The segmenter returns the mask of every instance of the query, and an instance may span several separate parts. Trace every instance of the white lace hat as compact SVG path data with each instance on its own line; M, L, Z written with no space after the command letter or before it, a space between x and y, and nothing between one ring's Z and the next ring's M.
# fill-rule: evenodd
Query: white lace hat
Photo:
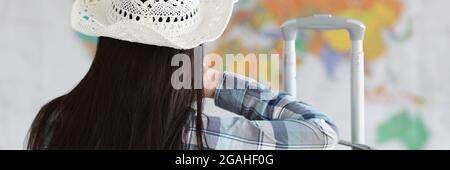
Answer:
M91 36L103 36L128 41L160 46L164 46L179 49L189 49L194 48L203 43L215 40L223 33L228 23L232 13L234 3L239 0L76 0L73 6L71 20L72 27L79 32Z

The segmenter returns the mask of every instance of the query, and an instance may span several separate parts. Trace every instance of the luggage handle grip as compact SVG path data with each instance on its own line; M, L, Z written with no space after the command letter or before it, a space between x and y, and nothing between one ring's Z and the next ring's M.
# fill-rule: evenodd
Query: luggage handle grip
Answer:
M297 36L297 32L300 30L333 30L346 29L350 34L351 40L364 40L365 25L359 21L350 19L335 17L331 15L314 15L307 18L289 20L282 25L282 32L284 40L295 40Z

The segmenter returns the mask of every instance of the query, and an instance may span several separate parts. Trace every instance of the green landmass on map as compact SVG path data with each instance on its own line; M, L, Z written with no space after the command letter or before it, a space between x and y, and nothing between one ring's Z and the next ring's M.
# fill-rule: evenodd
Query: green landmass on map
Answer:
M377 129L377 142L382 143L380 144L390 141L394 140L398 140L405 145L407 149L416 150L424 148L429 138L429 134L427 129L421 116L418 114L414 118L407 110L403 110L394 114L386 121L380 124Z

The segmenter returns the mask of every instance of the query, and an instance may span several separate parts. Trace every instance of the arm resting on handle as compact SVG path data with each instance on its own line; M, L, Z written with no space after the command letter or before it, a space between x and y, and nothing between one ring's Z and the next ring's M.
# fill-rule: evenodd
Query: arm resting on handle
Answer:
M212 149L333 149L336 145L338 141L337 129L326 114L317 111L310 106L297 100L286 93L276 93L255 81L245 77L225 72L219 82L215 95L215 103L217 106L240 115L240 117L227 118L204 116L206 124L205 135L208 145ZM228 86L231 84L235 85L232 87Z

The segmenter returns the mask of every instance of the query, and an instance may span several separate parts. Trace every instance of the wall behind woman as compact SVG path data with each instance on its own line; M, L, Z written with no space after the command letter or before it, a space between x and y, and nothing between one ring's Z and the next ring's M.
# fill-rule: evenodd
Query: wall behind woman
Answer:
M366 72L367 114L367 143L381 149L450 149L450 129L450 76L446 75L450 72L449 62L450 44L450 20L442 20L440 16L448 16L447 8L450 4L449 0L356 0L241 0L228 30L218 42L208 44L209 50L222 54L239 52L244 53L279 53L282 45L279 40L278 25L288 18L305 16L317 13L330 13L344 17L354 17L364 21L368 27L368 36L366 40L367 68ZM41 0L37 1L15 0L3 0L0 4L0 69L0 149L22 149L29 126L40 107L51 99L67 92L83 77L91 62L92 49L80 40L70 27L70 11L73 0ZM305 34L296 47L300 55L298 75L299 92L298 97L330 115L337 123L341 131L341 137L349 139L349 68L344 35L337 33ZM217 108L207 105L206 112L219 113Z
M81 79L88 68L91 61L88 53L70 28L70 13L72 1L66 0L41 0L37 1L17 0L3 0L0 4L0 54L0 149L23 149L26 134L31 122L41 106L53 98L63 94L69 90Z

